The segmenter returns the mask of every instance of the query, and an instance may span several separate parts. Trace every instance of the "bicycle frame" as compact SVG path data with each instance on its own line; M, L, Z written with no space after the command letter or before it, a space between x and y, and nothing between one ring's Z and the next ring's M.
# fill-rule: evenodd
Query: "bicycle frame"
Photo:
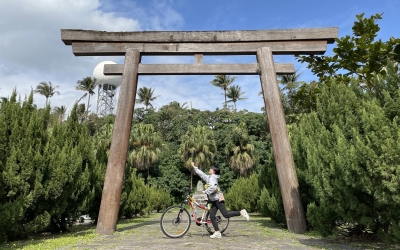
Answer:
M191 214L194 219L195 222L198 223L204 224L207 223L211 223L211 221L209 218L206 222L205 219L206 213L211 209L207 206L200 205L189 193L183 202L182 201L181 207L181 211L183 210L186 204L187 204L190 206ZM197 216L195 210L195 206L200 209L204 211L201 217L202 218L197 218Z

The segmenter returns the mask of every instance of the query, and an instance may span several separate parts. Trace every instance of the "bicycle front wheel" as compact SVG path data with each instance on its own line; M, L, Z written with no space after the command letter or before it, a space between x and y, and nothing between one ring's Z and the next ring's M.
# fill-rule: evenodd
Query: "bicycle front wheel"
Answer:
M188 231L190 227L191 223L191 219L188 211L180 206L172 206L168 208L167 208L162 215L160 223L161 229L164 234L169 237L174 238L178 238L184 236Z
M225 218L220 211L219 209L216 214L216 218L220 232L221 233L223 233L227 228L229 224L229 218ZM206 230L211 234L213 234L215 231L211 222L205 224ZM206 220L207 222L211 221L210 216L210 211L208 211L206 215Z

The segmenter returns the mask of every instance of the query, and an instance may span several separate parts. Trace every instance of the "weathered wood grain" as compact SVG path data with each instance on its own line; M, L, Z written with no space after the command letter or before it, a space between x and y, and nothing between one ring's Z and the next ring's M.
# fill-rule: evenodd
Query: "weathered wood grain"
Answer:
M115 232L118 217L125 165L127 156L133 113L136 95L138 75L138 66L140 58L140 52L131 49L127 51L124 64L122 81L114 127L105 178L97 226L96 233L101 234L111 234Z
M203 54L195 54L194 57L194 63L197 64L203 64Z
M255 75L259 74L259 69L257 63L251 64L139 64L138 71L138 75ZM123 75L124 66L123 64L106 64L103 71L105 75ZM276 74L280 75L285 74L290 74L294 73L294 65L289 63L287 64L275 63Z
M243 30L221 31L146 31L124 32L110 32L90 30L61 29L61 40L67 45L71 45L73 41L104 42L141 42L164 43L176 43L199 42L215 43L222 42L244 42L267 41L300 40L324 40L329 43L333 43L338 34L338 27L330 27L328 28L315 28L268 30Z
M299 186L293 159L291 147L286 127L286 124L279 89L275 73L275 69L272 52L269 48L262 48L257 51L257 60L260 66L261 74L261 83L264 100L272 142L273 149L280 186L281 193L284 207L288 230L295 233L304 233L306 230L306 223L305 216L300 197L299 190Z
M274 55L297 54L325 54L327 42L323 40L318 40L316 41L284 41L262 42L236 43L164 43L160 44L150 43L127 43L123 42L119 43L87 42L76 42L72 43L72 50L74 55L79 56L115 56L124 55L127 49L135 49L141 52L142 55L192 55L196 54L213 55L255 55L257 50L262 47L269 47L272 51Z

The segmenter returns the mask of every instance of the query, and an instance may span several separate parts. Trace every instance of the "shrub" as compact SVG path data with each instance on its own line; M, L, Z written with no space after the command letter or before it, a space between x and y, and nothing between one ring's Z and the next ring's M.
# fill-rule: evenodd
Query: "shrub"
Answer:
M258 175L254 174L247 178L240 178L236 180L232 186L225 195L226 203L228 207L232 210L238 210L245 209L250 212L254 212L257 211L257 203L260 193L258 185Z

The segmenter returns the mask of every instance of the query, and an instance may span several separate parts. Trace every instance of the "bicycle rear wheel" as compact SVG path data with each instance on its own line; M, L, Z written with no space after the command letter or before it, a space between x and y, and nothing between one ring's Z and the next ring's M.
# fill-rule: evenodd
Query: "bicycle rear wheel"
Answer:
M229 218L225 218L221 213L219 209L216 214L216 217L220 233L223 233L227 228L229 224ZM212 223L206 223L205 226L207 231L211 234L213 234L215 231L213 227ZM210 211L208 211L206 215L206 221L212 220L210 218Z
M173 238L177 238L181 237L185 235L189 229L191 224L191 218L188 211L185 209L181 210L181 206L172 206L168 208L167 208L162 215L160 223L161 229L164 234L169 237Z

